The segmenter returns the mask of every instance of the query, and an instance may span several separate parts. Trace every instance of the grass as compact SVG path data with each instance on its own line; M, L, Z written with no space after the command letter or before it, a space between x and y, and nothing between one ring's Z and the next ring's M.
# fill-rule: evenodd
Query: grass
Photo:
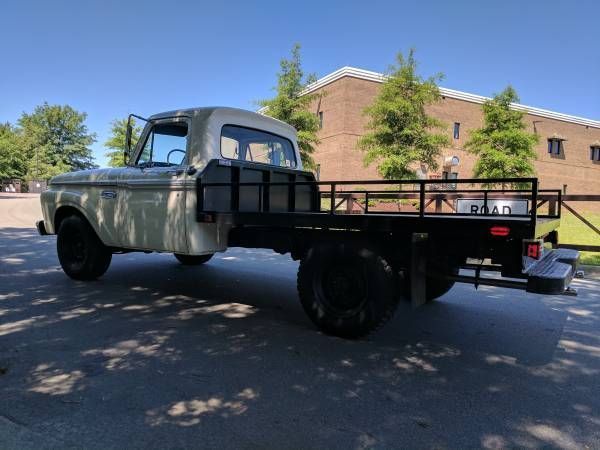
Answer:
M600 236L564 208L562 208L561 217L561 224L559 230L559 243L570 244L595 245L600 245ZM600 252L581 252L581 264L596 265L600 265ZM574 208L578 212L596 227L600 229L600 213L590 213L582 212Z

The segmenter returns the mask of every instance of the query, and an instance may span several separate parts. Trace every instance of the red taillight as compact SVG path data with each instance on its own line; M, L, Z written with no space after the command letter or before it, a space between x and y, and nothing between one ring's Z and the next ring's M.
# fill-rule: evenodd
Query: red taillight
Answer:
M496 236L503 237L508 236L510 232L510 228L505 226L494 226L490 228L490 233L492 236Z
M530 242L532 243L527 243L526 256L535 259L539 259L541 255L542 250L542 246L541 242Z

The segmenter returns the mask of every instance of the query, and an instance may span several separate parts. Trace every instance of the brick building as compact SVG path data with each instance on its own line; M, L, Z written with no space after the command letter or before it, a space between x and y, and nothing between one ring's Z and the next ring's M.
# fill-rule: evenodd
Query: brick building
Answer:
M320 79L306 89L311 93L327 92L311 105L323 124L319 134L321 142L315 153L315 160L320 166L320 179L325 180L345 180L379 178L374 164L365 169L363 162L363 153L357 149L357 140L365 131L367 119L363 114L364 108L372 103L384 78L379 73L348 67L344 67ZM535 166L541 188L565 189L569 194L600 194L600 121L582 118L522 105L514 105L514 108L527 112L524 118L527 129L540 135ZM427 177L472 178L475 157L462 149L469 137L469 131L482 125L483 119L481 105L487 98L481 96L444 88L440 88L442 99L439 103L430 106L428 112L446 123L452 143L451 147L444 149L439 171L427 174ZM451 161L455 155L459 160L458 165L444 165L444 161Z

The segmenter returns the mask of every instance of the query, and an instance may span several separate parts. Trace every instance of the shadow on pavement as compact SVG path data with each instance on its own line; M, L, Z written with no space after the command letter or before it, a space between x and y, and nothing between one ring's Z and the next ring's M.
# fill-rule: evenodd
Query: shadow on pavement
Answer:
M55 237L38 237L33 230L2 228L0 232L0 363L1 415L36 432L47 433L67 444L89 447L151 447L170 448L195 446L300 448L481 447L489 448L550 446L572 448L597 444L600 404L598 319L600 300L597 283L579 282L580 297L544 297L495 288L474 289L460 284L438 302L415 311L403 304L392 322L380 332L363 341L347 341L319 334L301 311L295 288L296 262L268 251L235 249L216 256L205 267L181 267L171 255L117 254L105 277L92 283L73 282L61 272L55 254Z

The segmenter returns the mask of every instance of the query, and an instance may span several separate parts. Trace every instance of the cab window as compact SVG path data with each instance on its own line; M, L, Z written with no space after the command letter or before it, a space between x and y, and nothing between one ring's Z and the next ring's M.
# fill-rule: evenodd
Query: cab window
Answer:
M147 137L141 152L136 163L138 166L155 167L162 167L177 166L183 164L186 153L188 133L188 128L187 123L183 122L159 124L153 126Z
M280 167L296 168L297 165L294 148L290 140L270 133L253 129L238 126L226 125L222 127L221 140L221 154L224 158L255 162L272 165Z

